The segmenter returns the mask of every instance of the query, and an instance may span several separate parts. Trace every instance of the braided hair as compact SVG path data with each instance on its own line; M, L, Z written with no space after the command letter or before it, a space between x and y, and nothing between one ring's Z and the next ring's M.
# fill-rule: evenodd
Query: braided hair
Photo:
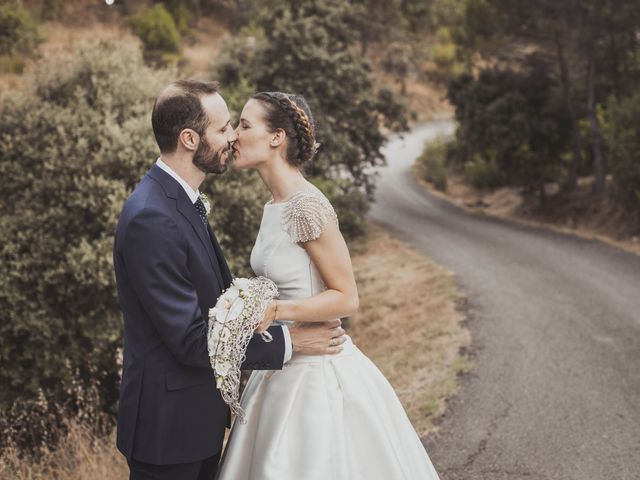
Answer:
M278 92L262 92L255 94L252 98L263 102L266 111L265 120L269 129L273 131L279 128L285 131L287 138L287 160L291 165L299 167L311 160L316 151L315 136L315 122L306 100L302 96Z

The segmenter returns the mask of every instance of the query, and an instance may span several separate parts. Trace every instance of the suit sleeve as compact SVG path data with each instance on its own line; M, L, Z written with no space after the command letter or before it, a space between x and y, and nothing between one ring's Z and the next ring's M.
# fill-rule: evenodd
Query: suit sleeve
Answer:
M122 250L125 267L133 289L163 341L179 363L184 365L211 368L207 347L207 325L198 302L197 294L187 266L188 249L179 229L171 218L159 212L145 210L131 220L126 229ZM282 369L284 353L284 342L282 328L273 326L269 330L274 339L270 344L255 336L249 344L243 369Z
M210 367L206 343L206 324L199 306L196 291L192 283L187 266L187 247L175 222L169 217L161 213L145 210L131 220L127 226L122 249L124 264L133 289L165 344L175 357L179 363L191 366Z
M283 329L281 326L273 326L268 329L274 340L269 343L265 342L259 335L254 335L250 342L246 351L246 358L241 367L244 370L278 370L282 369L285 355L285 343Z

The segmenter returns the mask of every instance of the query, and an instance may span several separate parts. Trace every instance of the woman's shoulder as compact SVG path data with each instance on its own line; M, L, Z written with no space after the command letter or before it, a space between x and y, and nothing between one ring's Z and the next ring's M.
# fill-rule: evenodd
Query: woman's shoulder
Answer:
M325 229L330 220L338 223L337 215L331 203L323 193L316 187L311 184L308 187L295 193L284 205L282 213L282 224L283 228L289 235L294 242L305 242L317 239Z

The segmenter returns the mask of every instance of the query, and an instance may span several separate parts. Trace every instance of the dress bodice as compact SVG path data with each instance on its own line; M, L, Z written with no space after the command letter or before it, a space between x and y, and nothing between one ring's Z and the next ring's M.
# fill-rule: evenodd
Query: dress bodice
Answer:
M251 267L256 275L267 277L276 283L280 294L279 298L284 300L310 297L324 291L326 287L316 267L307 253L300 243L318 238L329 221L338 221L329 200L315 187L310 184L307 189L297 192L287 202L265 204L259 232L251 254Z

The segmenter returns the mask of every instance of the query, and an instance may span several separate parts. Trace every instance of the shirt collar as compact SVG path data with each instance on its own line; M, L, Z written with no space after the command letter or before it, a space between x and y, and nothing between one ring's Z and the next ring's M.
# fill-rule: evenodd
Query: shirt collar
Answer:
M164 162L159 157L156 162L157 166L167 173L179 183L182 187L188 196L192 203L195 203L198 199L200 195L199 190L193 190L189 184Z

